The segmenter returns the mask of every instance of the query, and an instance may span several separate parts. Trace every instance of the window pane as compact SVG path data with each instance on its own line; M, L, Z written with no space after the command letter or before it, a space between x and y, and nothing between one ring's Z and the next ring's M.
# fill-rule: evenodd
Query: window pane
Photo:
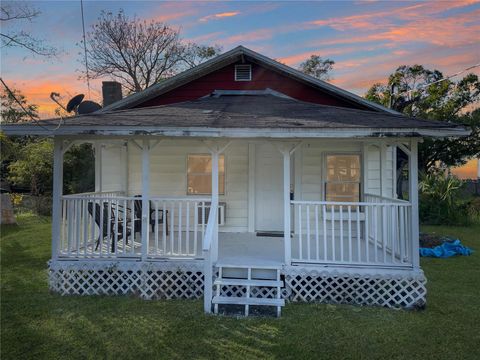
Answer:
M359 182L361 174L360 167L360 155L327 155L327 181L354 181Z
M187 194L211 194L211 184L212 164L210 155L200 154L193 154L187 156ZM225 189L225 173L224 175L225 167L225 160L223 154L219 158L219 193L224 195Z
M326 176L325 197L326 201L347 202L358 202L360 198L361 164L360 163L360 155L349 154L351 155L326 155Z

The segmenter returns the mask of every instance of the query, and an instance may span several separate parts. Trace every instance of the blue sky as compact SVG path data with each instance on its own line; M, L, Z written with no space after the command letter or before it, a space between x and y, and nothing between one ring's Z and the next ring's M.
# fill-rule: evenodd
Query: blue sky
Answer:
M183 38L205 44L220 44L225 51L241 44L294 67L314 53L336 61L332 75L334 84L361 95L374 83L382 81L399 65L419 63L442 71L448 75L480 62L480 1L332 1L318 2L290 1L268 2L237 1L233 2L215 1L210 2L108 1L84 1L87 31L103 10L115 12L122 8L130 16L161 21L180 28ZM86 92L86 84L77 77L82 64L78 44L82 37L80 5L79 1L37 1L29 3L42 12L33 22L16 25L63 50L58 58L50 60L34 58L27 52L20 49L1 49L1 71L3 79L22 91L35 103L39 104L42 116L51 116L56 105L49 100L50 91L59 92L66 101L76 93ZM91 98L98 101L101 81L93 81ZM478 67L475 72L480 75Z

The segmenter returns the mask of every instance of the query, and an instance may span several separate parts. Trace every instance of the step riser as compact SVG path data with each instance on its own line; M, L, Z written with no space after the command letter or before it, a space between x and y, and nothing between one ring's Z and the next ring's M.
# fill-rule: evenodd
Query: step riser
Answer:
M267 280L276 280L277 275L276 270L270 269L251 269L251 275L252 279ZM248 269L242 268L222 268L222 278L231 278L248 279Z

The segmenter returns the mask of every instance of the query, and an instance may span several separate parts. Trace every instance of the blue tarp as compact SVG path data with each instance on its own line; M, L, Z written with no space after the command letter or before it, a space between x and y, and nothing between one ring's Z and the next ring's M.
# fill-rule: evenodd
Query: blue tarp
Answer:
M459 239L451 241L446 241L441 245L437 246L433 248L420 248L420 256L425 257L429 257L446 258L457 255L463 255L467 256L472 254L473 250L469 248L462 245Z

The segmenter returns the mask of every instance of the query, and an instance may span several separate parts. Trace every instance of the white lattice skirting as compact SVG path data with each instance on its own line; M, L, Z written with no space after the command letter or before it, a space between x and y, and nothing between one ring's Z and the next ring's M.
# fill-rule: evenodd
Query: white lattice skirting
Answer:
M61 261L49 263L49 284L52 291L65 295L134 295L146 299L175 299L179 298L192 299L197 299L203 296L203 266L201 262L184 261L162 262L149 262L145 263L135 262L68 262Z
M203 265L201 261L137 262L103 262L59 261L49 263L49 281L51 290L64 295L134 295L146 299L197 299L202 297L204 292ZM286 301L371 305L390 307L414 308L424 306L426 301L426 278L422 275L379 275L357 274L314 270L293 266L284 269L285 286L282 290L282 296ZM272 288L251 288L251 297L275 298L276 294ZM245 296L245 287L225 286L221 290L222 296Z
M322 271L290 267L285 272L286 291L283 293L292 301L369 305L389 307L420 308L426 304L426 278L422 275L405 275L397 274L379 275L357 274Z

